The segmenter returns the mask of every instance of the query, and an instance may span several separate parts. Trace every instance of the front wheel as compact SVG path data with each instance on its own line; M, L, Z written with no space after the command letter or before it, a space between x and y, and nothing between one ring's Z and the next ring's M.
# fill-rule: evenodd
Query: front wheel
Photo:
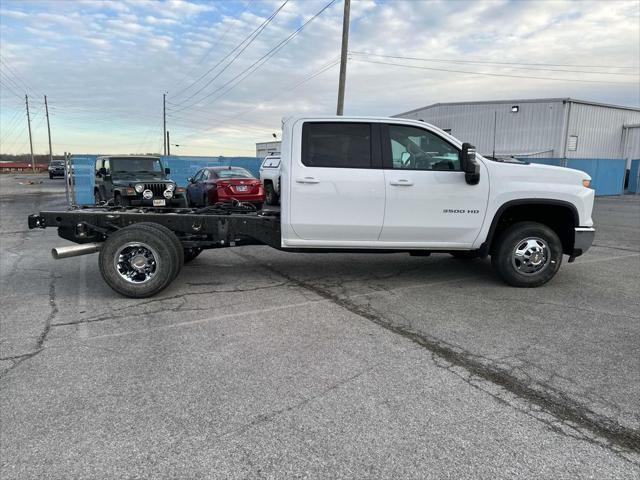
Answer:
M563 249L561 240L553 230L545 225L533 222L521 222L513 225L503 232L498 241L498 246L491 258L492 265L499 275L507 284L517 287L537 287L543 285L553 278L559 269L562 261Z

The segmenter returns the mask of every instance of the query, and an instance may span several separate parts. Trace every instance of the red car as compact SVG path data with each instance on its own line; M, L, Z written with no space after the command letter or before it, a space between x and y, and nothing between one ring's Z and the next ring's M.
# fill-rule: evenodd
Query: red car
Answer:
M265 200L265 191L260 181L244 168L230 166L228 167L207 167L199 170L195 176L188 179L187 193L188 205L202 207L225 201L236 200L253 204L260 210Z

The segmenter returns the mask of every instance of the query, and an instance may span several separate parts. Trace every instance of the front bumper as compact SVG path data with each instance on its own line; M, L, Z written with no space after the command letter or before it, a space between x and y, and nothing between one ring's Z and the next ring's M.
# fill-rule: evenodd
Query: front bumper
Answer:
M177 207L181 206L184 201L183 196L175 196L169 199L162 197L155 197L151 199L144 199L139 196L122 196L128 199L130 205L133 206L148 207L152 207L154 200L165 200L165 207Z
M595 235L595 229L592 227L576 227L575 230L574 245L573 252L569 258L569 262L571 262L577 257L585 253L590 248L593 243Z

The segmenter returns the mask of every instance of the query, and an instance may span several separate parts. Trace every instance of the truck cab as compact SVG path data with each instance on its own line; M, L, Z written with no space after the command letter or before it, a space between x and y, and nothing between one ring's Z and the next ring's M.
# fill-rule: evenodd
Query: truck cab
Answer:
M178 187L175 182L168 178L171 169L164 167L160 158L152 156L101 156L96 159L94 195L96 205L109 201L118 206L138 206L171 207L178 208L187 206L184 188Z
M476 154L472 146L465 144L438 128L423 122L396 118L342 117L299 117L287 119L283 126L281 202L282 247L286 249L362 249L443 251L458 254L500 256L499 247L504 237L531 224L539 226L544 232L533 229L529 236L521 232L522 243L511 246L509 265L501 265L504 271L518 267L515 278L527 269L523 284L533 283L543 277L535 275L543 270L554 274L563 254L569 255L571 261L585 251L593 241L594 232L591 214L595 192L589 188L590 177L586 173L571 169L526 163L493 161ZM540 238L551 235L553 239Z

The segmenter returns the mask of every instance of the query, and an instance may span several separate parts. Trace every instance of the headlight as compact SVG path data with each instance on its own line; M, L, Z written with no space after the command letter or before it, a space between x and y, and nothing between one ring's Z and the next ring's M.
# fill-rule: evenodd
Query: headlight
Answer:
M584 187L589 188L590 186L590 180L586 179L584 179L583 178L582 183Z
M175 184L174 184L170 183L172 184L167 184L166 186L166 190L172 192L175 190Z
M164 191L163 194L166 199L171 199L173 196L173 192L168 189Z
M142 193L144 190L144 185L142 184L136 184L134 188L137 193Z
M147 189L148 190L144 190L143 194L143 198L148 200L153 198L153 193L152 191Z

